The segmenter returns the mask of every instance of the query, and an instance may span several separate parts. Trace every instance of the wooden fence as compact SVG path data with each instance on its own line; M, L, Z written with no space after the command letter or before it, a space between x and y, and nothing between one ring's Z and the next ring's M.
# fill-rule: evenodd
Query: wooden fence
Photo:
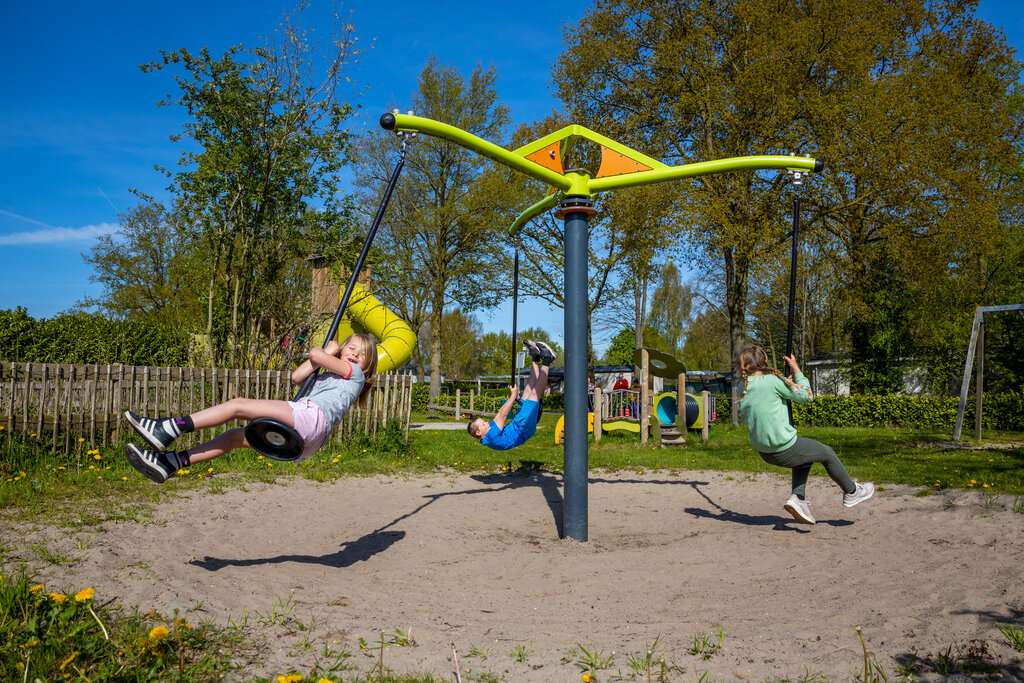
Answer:
M290 372L283 371L105 365L21 364L0 365L0 425L11 431L28 432L51 441L54 449L69 447L81 437L94 446L107 445L131 429L124 418L126 409L150 417L183 416L234 397L289 400L297 387L290 382ZM354 430L373 436L391 419L396 419L408 436L411 399L412 376L389 374L378 377L365 408L352 407L334 433L335 441L349 437ZM212 437L222 429L200 431L183 438L183 446L189 447Z

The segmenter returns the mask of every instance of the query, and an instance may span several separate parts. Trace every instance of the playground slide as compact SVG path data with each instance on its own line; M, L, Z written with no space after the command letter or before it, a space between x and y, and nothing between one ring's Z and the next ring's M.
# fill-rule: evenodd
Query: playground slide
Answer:
M341 341L353 333L370 333L380 340L377 346L378 359L377 372L382 373L403 367L410 360L417 338L411 327L394 312L366 290L364 285L356 283L346 312L348 317L342 321L338 331L337 339ZM315 345L322 345L332 321L326 319L317 329L312 338Z

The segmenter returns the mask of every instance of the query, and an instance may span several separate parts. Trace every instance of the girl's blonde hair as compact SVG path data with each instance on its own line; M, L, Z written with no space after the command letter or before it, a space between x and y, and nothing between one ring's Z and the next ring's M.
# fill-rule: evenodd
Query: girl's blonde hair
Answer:
M768 364L768 357L764 349L758 346L749 346L741 349L738 360L741 374L743 381L744 393L746 392L748 376L754 373L759 372L776 375L791 388L795 389L797 386L793 381L787 378L779 371Z
M378 358L377 345L373 337L369 334L353 333L341 343L342 348L352 340L359 346L364 358L365 368L362 368L364 376L364 384L356 401L360 407L365 407L373 384L376 379L376 371Z

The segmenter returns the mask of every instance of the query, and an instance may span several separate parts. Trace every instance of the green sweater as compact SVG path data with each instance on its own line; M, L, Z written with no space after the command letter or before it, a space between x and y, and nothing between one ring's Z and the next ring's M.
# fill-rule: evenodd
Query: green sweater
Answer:
M796 442L797 432L789 423L786 401L790 400L806 404L813 400L809 382L803 374L798 372L793 376L798 388L792 389L780 378L772 374L754 375L748 377L746 391L741 401L739 410L741 422L748 426L750 444L761 453L777 453L790 447Z

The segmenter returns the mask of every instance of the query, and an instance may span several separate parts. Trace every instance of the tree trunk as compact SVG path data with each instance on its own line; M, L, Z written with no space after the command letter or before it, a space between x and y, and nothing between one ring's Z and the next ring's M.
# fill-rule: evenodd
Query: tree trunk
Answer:
M435 292L433 299L433 307L431 313L430 345L431 349L430 364L431 368L429 398L432 403L438 396L440 392L441 376L441 332L444 302L443 292Z
M740 351L746 343L745 316L747 303L749 268L749 260L745 254L737 254L734 248L726 247L724 254L724 258L726 270L726 304L729 318L730 340L730 353L733 378L739 378L738 356Z

